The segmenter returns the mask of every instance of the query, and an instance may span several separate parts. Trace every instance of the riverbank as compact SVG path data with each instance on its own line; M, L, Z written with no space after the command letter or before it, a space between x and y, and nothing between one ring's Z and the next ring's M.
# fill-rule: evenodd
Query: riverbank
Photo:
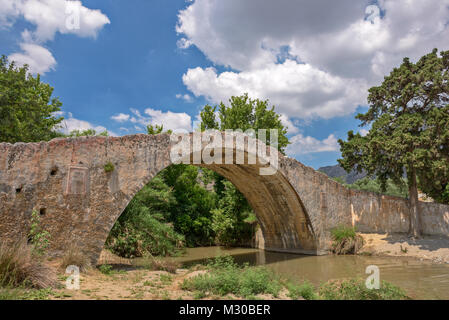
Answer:
M102 256L103 264L93 268L89 268L80 274L79 288L74 290L66 287L66 281L68 276L61 267L60 261L54 259L50 263L57 271L59 284L50 289L27 289L23 288L11 289L0 289L0 299L29 300L237 300L246 299L269 300L341 300L386 300L409 299L406 291L390 283L382 281L381 290L370 290L366 287L364 278L357 277L328 279L315 285L307 280L293 279L279 273L272 269L262 265L254 266L236 263L233 256L221 256L200 264L171 268L170 272L153 269L157 266L151 263L152 259L147 260L139 259L123 259L105 251ZM158 267L176 266L177 262L170 260L160 260Z
M293 297L301 299L300 292L319 294L320 299L351 298L355 292L360 292L364 287L367 266L375 265L379 267L381 279L402 288L413 299L449 299L449 265L445 263L434 263L430 260L420 260L402 253L392 251L388 253L379 249L379 254L310 256L276 253L256 249L246 248L197 247L187 249L182 256L171 258L157 258L157 264L146 258L129 259L121 258L105 250L101 255L100 266L89 269L81 274L80 290L64 289L67 276L57 259L50 261L51 265L57 270L59 287L55 289L31 290L18 290L11 292L0 289L0 299L72 299L76 300L159 299L241 299L245 296L257 299L289 299ZM251 270L231 268L208 269L207 265L214 257L231 256L240 267L247 264L256 268ZM340 283L346 283L345 288L360 288L349 292L347 297L341 297ZM262 294L248 294L248 290L261 289L259 285L253 287L254 283L263 285ZM320 291L323 284L328 284L328 290ZM278 288L275 295L264 294ZM376 241L372 240L367 246L375 247ZM364 284L350 282L356 279L360 279ZM232 288L233 291L222 292L222 288ZM186 285L186 279L198 278ZM232 285L222 285L228 281L232 281ZM243 287L234 283L236 278L239 282ZM338 297L332 296L335 292L339 293ZM269 269L274 273L274 277L270 275ZM275 285L265 286L270 283Z
M428 260L434 263L445 263L449 264L449 237L437 236L424 236L419 239L410 239L406 234L371 234L361 233L365 243L359 254L364 255L389 256L400 257L406 257L415 258L421 260Z

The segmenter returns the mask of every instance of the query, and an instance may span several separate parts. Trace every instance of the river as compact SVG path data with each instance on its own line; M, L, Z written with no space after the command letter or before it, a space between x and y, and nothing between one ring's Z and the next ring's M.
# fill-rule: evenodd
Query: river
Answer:
M308 280L317 286L321 283L333 279L337 279L361 277L365 278L369 276L365 272L367 266L374 265L380 269L380 279L390 282L404 289L413 299L449 299L449 264L437 264L412 258L398 257L354 256L350 255L346 256L312 256L269 252L257 249L245 248L238 248L226 249L219 247L198 247L186 249L185 255L175 258L185 266L201 263L208 259L225 254L233 256L236 262L241 263L247 262L252 265L265 265L281 276L294 280Z

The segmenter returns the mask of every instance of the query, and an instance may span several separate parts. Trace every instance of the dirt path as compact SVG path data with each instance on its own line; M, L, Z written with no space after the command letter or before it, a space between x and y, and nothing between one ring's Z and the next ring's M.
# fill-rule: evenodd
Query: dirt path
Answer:
M430 260L436 263L449 263L449 238L441 236L427 236L416 240L408 238L407 235L395 234L361 234L365 240L365 244L360 254L370 254L379 255L398 256L413 257L422 260Z
M132 260L118 257L107 251L102 251L99 262L100 265L109 265L112 269L101 272L99 268L91 268L80 275L80 290L57 289L55 299L90 300L94 299L101 300L118 300L129 299L138 300L142 299L146 300L181 299L192 299L194 298L192 293L181 289L181 284L185 279L198 271L183 269L177 269L175 274L164 271L160 271L150 270L134 266ZM61 277L61 283L64 288L65 280Z
M156 300L171 299L192 299L194 298L190 292L181 290L180 286L188 271L180 269L175 275L164 271L136 270L126 270L115 271L107 275L103 274L97 270L93 269L86 273L81 275L80 290L75 290L61 289L57 291L56 299L65 299L82 300L89 299L114 300L131 299L135 300L146 299Z

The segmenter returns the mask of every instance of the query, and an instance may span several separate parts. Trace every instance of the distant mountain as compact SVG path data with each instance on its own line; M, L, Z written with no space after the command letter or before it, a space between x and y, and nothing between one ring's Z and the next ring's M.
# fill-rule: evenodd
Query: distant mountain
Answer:
M351 184L358 180L363 178L367 175L365 172L359 173L357 171L353 170L348 174L340 165L335 165L333 166L328 166L319 168L318 171L325 173L327 175L332 178L338 177L342 177L345 182L349 184Z

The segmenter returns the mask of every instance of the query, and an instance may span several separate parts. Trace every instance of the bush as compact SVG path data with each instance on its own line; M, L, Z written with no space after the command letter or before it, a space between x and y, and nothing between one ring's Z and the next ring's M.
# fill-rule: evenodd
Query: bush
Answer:
M104 169L106 173L109 173L115 170L115 168L114 164L113 164L110 162L109 162L104 165Z
M319 290L319 294L322 299L329 300L405 300L410 299L402 289L387 282L383 281L379 289L369 289L367 288L363 279L353 279L349 280L334 280L320 286Z
M125 211L116 223L111 231L106 243L107 247L114 253L122 257L130 258L141 257L148 253L152 255L160 255L164 256L176 254L184 245L184 237L178 234L174 231L172 226L157 219L157 217L151 214L149 208L141 206L138 202L133 199ZM158 217L162 220L164 218Z
M57 285L57 279L55 270L46 264L40 256L33 254L33 247L29 246L24 240L10 247L3 243L0 244L0 287L30 287L39 289L53 287Z
M363 238L357 234L355 228L341 225L331 230L331 234L333 241L332 247L332 251L336 254L356 254L360 250L363 245Z
M112 266L108 264L104 264L99 266L98 265L98 270L103 274L107 275L111 275L114 272Z
M303 283L299 285L291 283L290 282L287 286L288 292L289 290L288 296L292 299L296 300L301 297L307 300L313 300L318 299L318 295L316 294L314 286L309 282L308 281L304 281Z
M219 257L210 262L207 266L209 272L185 279L182 285L182 289L195 292L197 297L206 297L211 294L223 296L229 294L233 294L239 297L250 298L256 298L260 294L269 294L276 298L285 286L288 291L288 296L292 299L297 299L301 297L307 300L323 299L330 300L393 300L410 299L402 289L384 281L381 285L380 289L368 289L363 279L339 280L332 280L320 286L318 293L310 282L306 281L301 284L296 284L292 282L287 282L280 279L270 270L265 267L249 267L247 264L242 267L237 265L231 257Z
M182 288L185 290L200 292L204 296L211 294L215 294L223 296L229 294L233 294L237 296L248 298L260 294L270 294L276 297L283 286L277 276L271 271L264 267L250 267L247 265L241 267L236 264L231 257L219 257L211 262L208 266L210 272L206 274L201 274L183 281Z
M212 228L215 234L215 243L221 245L228 246L245 245L252 237L254 233L253 222L257 221L253 212L246 199L230 181L224 181L220 199L219 200L217 209L212 210Z

